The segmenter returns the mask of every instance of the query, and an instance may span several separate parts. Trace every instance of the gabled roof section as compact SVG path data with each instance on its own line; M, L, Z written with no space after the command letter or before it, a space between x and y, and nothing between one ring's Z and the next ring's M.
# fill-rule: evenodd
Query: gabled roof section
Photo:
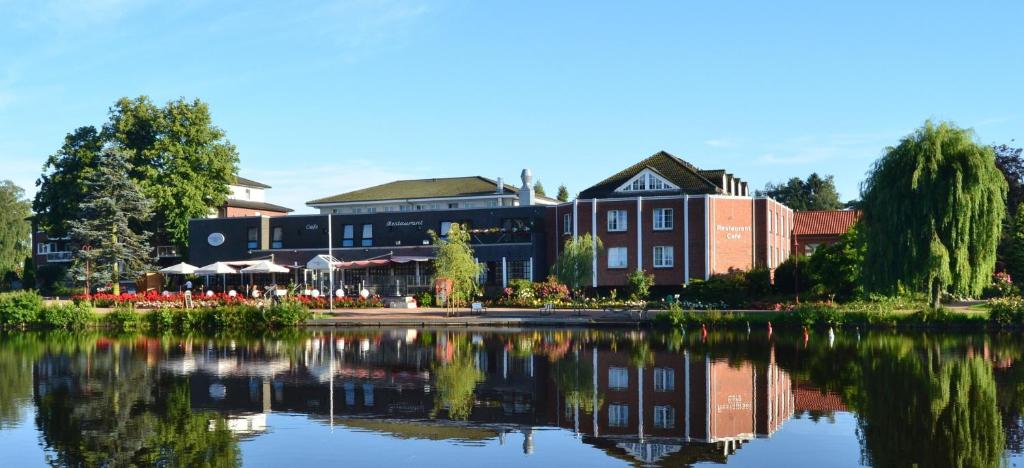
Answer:
M491 179L479 176L469 177L439 178L396 181L310 201L305 204L312 206L339 203L436 198L450 198L489 195L495 195L498 187L497 182ZM518 193L518 188L504 183L504 194L513 195Z
M239 186L257 188L267 189L271 188L270 186L253 180L241 177L236 175L235 177L234 184Z
M248 209L285 213L292 212L292 209L282 206L269 203L245 200L227 199L225 203L227 207L243 208Z
M580 193L579 198L583 199L598 198L605 198L624 195L615 191L645 169L650 169L678 188L677 189L647 192L657 194L710 194L721 193L722 189L702 174L700 170L691 164L664 151L659 152L621 171L585 190Z
M861 212L857 210L832 210L828 211L794 211L794 220L793 235L844 235L859 220Z

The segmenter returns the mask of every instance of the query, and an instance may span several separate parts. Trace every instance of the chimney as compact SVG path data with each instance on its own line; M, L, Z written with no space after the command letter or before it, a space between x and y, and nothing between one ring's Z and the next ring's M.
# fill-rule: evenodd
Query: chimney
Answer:
M532 181L532 172L528 169L523 169L521 173L521 179L523 184L519 191L519 206L529 206L535 204L535 194Z
M496 193L499 194L503 194L504 192L504 186L502 177L498 176L497 179L496 186L497 184Z

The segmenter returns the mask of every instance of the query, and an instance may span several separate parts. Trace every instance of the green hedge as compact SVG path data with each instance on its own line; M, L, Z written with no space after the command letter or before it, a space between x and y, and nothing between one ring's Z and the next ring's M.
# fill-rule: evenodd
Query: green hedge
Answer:
M778 326L798 326L817 327L840 326L893 327L907 326L912 327L950 326L955 327L986 328L989 324L1004 325L1024 325L1024 300L1019 299L1006 306L1008 311L997 312L994 307L992 314L953 312L947 309L931 310L924 309L913 312L888 310L872 308L854 309L821 303L802 304L788 311L772 312L730 312L685 310L674 304L665 312L654 317L655 326L670 328L699 324L744 327L748 324L765 324L769 321Z
M143 314L132 311L133 318L121 313L108 324L116 328L139 326L132 320L137 320L146 327L155 331L174 331L178 332L201 331L236 330L254 331L292 327L302 325L313 316L310 310L303 305L295 302L286 302L261 308L255 306L235 305L190 309L156 309Z
M0 329L50 328L71 330L84 328L93 322L94 316L92 308L86 305L78 305L68 302L44 305L42 298L36 293L32 291L20 291L0 294Z

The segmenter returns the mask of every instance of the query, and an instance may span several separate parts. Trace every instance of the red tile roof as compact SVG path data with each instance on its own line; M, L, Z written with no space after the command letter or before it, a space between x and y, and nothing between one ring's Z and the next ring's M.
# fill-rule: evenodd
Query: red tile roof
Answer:
M794 213L794 222L793 235L839 235L844 234L856 223L862 212L855 210L832 210L830 211L798 211Z
M795 389L794 394L794 406L796 411L808 411L832 413L833 412L844 412L848 411L847 407L840 396L834 393L828 392L824 392L816 388L802 384L798 384Z

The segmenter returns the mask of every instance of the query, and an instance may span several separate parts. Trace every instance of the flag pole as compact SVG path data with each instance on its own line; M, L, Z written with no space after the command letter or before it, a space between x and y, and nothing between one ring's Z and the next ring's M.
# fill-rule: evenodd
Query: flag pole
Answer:
M329 308L333 313L334 305L334 280L333 249L332 220L332 214L328 212L328 247L329 279L330 285L328 293L329 295Z

